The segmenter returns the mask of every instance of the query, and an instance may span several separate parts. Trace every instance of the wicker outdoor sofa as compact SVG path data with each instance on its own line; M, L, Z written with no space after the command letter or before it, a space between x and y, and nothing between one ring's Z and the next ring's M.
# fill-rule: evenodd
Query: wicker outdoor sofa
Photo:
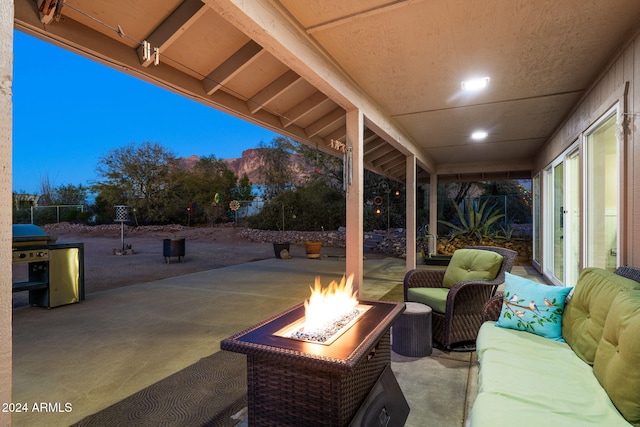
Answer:
M486 304L484 311L485 320L477 337L477 354L479 366L477 395L470 416L470 426L595 426L640 426L640 268L620 267L614 272L596 268L586 268L581 274L570 297L564 298L572 289L527 282L525 278L507 278L504 295L497 295ZM530 324L526 316L533 316Z

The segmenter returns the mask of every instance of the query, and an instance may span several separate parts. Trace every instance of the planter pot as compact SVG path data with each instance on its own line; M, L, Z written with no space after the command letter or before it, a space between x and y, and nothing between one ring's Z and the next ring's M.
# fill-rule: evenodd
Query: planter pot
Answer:
M320 258L320 254L322 245L322 242L316 241L306 241L308 242L304 242L306 253L308 258L315 259L316 259Z
M279 243L274 241L273 245L274 249L275 257L279 259L286 259L290 258L289 251L290 247L290 243L288 242L283 242ZM286 250L286 254L282 252Z

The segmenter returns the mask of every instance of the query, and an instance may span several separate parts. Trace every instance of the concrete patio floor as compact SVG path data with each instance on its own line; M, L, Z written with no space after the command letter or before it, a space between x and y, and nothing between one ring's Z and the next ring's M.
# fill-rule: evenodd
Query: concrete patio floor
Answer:
M342 278L345 266L343 258L315 260L300 258L281 260L275 258L88 294L84 302L47 310L36 307L20 307L13 310L13 401L32 405L39 402L58 404L60 411L14 413L13 426L67 426L107 407L219 350L221 340L299 303L307 298L316 276L320 276L323 284ZM392 354L392 368L411 409L406 426L434 425L427 420L439 419L438 425L462 426L474 398L477 375L475 353L435 351L431 357L413 358ZM396 258L364 260L364 284L361 299L379 299L403 280L405 270L404 261ZM515 267L512 273L524 276L537 275L532 268Z

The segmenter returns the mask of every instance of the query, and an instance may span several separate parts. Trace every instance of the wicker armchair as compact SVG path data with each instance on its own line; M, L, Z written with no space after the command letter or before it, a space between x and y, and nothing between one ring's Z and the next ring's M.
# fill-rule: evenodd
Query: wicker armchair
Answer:
M501 313L503 304L504 294L498 293L489 299L485 304L482 311L482 319L483 323L487 321L498 321Z
M456 344L465 344L475 341L479 329L483 321L483 306L495 293L498 286L504 282L506 272L510 272L513 266L517 255L516 251L497 247L479 246L474 246L465 248L492 251L502 255L503 259L497 275L493 280L479 280L458 282L446 293L446 309L443 314L433 309L432 316L433 339L436 344L449 350ZM404 300L408 301L408 289L413 288L443 288L444 270L433 270L415 269L406 273L404 280Z

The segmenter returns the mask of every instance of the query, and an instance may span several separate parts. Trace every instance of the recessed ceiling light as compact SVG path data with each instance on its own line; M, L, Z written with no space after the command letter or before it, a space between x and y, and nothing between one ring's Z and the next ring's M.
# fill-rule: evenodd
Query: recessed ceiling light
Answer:
M462 81L461 85L463 90L468 91L477 91L483 89L487 87L490 79L489 77L484 77L480 78L476 78L468 80Z
M471 138L476 141L483 140L488 136L488 133L485 131L476 131L471 134Z

